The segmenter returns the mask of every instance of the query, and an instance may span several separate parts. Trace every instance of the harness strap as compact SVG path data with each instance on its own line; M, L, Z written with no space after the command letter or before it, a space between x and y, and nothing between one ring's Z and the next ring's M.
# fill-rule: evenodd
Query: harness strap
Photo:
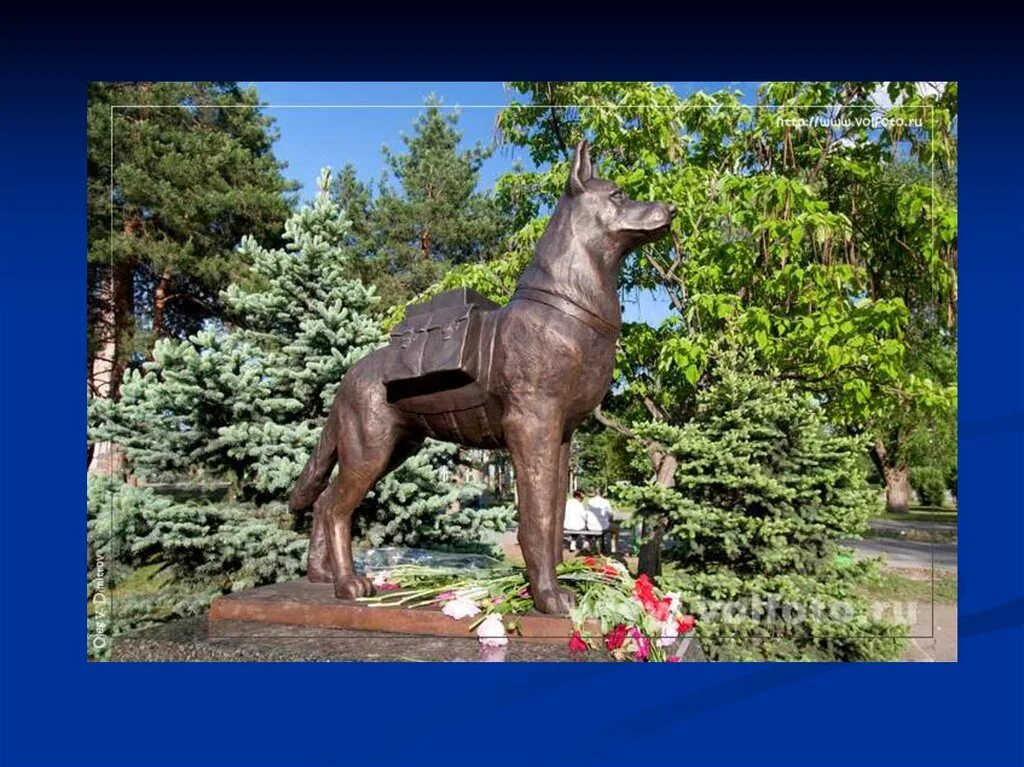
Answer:
M556 309L582 322L600 334L613 339L617 337L621 323L611 323L563 296L553 292L537 288L518 287L512 296L512 300L518 298L546 305Z

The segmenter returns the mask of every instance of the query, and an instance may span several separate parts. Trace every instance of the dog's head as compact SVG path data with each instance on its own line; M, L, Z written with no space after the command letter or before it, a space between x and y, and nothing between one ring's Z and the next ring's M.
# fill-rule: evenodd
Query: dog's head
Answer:
M567 185L565 199L570 207L571 225L575 238L590 253L613 259L615 265L628 252L641 245L655 241L667 234L675 211L674 206L658 202L640 202L632 200L614 183L594 176L588 144L584 139L577 147Z

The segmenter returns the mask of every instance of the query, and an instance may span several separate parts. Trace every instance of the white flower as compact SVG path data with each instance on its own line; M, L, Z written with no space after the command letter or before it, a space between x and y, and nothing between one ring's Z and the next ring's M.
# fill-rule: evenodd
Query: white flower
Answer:
M447 600L442 608L442 613L456 620L474 616L480 612L480 608L473 601L460 597L453 599Z
M382 586L387 583L391 575L390 571L385 571L380 572L375 575L372 581L373 585L378 587Z
M674 615L679 609L681 602L678 593L670 592L665 594L666 598L670 600L670 606L669 611L671 615Z
M678 638L678 630L675 621L671 618L661 625L661 635L659 641L659 646L666 647L672 645Z
M494 647L506 645L508 642L504 625L500 616L496 614L490 614L479 625L476 632L479 638L481 644Z

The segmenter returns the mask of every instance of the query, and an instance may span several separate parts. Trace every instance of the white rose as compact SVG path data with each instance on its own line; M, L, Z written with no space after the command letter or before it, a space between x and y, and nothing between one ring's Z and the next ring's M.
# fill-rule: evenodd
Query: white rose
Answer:
M663 624L661 634L659 641L659 646L666 647L672 645L678 638L678 630L675 621L670 618L670 619Z
M500 616L496 614L490 614L479 625L476 632L481 643L485 645L494 647L506 645L508 641L505 627Z
M456 599L447 600L442 608L442 613L456 620L474 616L480 612L480 608L472 601L461 597Z

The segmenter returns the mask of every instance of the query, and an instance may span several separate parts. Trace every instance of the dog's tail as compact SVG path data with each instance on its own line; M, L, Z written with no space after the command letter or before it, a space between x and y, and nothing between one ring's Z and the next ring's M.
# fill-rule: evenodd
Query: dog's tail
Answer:
M298 514L310 508L327 486L332 471L337 462L337 420L332 408L318 442L300 476L290 497L289 507L292 512Z

